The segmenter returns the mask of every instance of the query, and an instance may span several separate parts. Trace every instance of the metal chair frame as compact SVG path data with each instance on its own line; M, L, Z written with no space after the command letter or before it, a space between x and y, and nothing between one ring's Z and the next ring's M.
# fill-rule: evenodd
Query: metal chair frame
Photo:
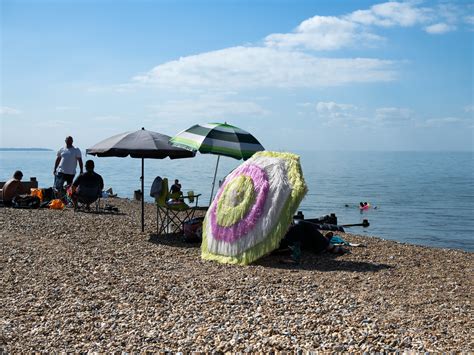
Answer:
M196 211L200 209L198 206L198 201L200 194L197 195L191 195L181 197L186 198L190 200L195 202L195 206L182 209L183 208L173 208L173 205L161 205L157 203L157 234L159 235L167 233L184 233L184 222L190 219L194 218Z
M81 202L79 197L74 205L74 211L81 211L79 210L86 211L91 211L91 210L90 206L93 205L95 206L95 212L99 212L101 209L100 207L101 199L99 196L96 200L90 203Z
M100 210L101 192L99 187L97 187L97 194L96 198L95 198L90 195L81 195L80 191L76 192L75 191L76 196L75 201L73 198L72 201L74 206L74 210L77 211L79 210L90 211L90 206L94 204L95 206L95 212L99 212Z

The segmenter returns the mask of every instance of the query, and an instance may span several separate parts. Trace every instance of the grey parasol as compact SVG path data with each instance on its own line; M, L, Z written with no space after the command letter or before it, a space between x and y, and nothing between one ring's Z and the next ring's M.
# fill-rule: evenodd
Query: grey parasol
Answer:
M144 158L162 159L166 158L175 159L194 157L195 153L184 149L173 146L169 143L170 136L147 130L143 129L133 132L127 132L121 133L106 139L87 149L86 154L94 155L100 157L124 157L129 156L133 158L142 158L141 172L142 212L141 220L142 232L144 231Z

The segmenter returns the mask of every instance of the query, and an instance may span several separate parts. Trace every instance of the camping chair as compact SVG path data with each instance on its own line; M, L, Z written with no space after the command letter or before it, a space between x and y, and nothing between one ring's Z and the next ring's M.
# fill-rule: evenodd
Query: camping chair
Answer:
M100 207L100 198L102 194L101 188L99 183L91 184L92 185L81 184L73 194L75 195L76 199L75 198L74 209L75 211L79 210L83 210L90 211L90 205L95 203L95 211L99 213Z
M154 195L157 208L157 233L158 235L166 233L178 233L183 231L183 223L188 220L193 218L196 210L198 209L197 202L200 195L188 194L187 196L183 196L180 194L173 194L168 191L168 179L164 177L161 181L161 189L158 195ZM191 203L195 202L195 206L191 207L183 201L186 197Z

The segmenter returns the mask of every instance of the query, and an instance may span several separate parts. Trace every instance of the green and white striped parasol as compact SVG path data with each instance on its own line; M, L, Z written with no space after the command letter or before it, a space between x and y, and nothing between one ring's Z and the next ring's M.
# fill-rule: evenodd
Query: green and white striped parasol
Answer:
M231 157L237 159L241 159L246 160L258 151L263 151L264 148L255 137L248 132L244 130L226 123L209 123L201 125L197 124L179 133L170 139L170 143L175 146L194 151L198 151L204 154L214 154L218 156L213 182L211 194L211 202L212 200L219 159L221 155Z

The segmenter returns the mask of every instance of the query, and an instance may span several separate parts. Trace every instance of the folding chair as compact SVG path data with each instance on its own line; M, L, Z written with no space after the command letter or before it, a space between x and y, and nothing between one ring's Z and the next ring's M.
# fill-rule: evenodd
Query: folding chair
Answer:
M197 202L200 195L189 194L186 196L179 196L175 194L171 194L168 189L168 178L162 178L162 187L159 195L155 197L157 208L157 233L158 235L166 233L176 233L183 232L183 223L188 220L193 218L197 207ZM196 201L195 207L191 207L182 200L187 197L192 202Z
M99 185L95 186L80 186L75 193L77 198L74 205L74 211L81 210L90 211L90 205L95 204L95 211L99 213L100 206L101 189Z

